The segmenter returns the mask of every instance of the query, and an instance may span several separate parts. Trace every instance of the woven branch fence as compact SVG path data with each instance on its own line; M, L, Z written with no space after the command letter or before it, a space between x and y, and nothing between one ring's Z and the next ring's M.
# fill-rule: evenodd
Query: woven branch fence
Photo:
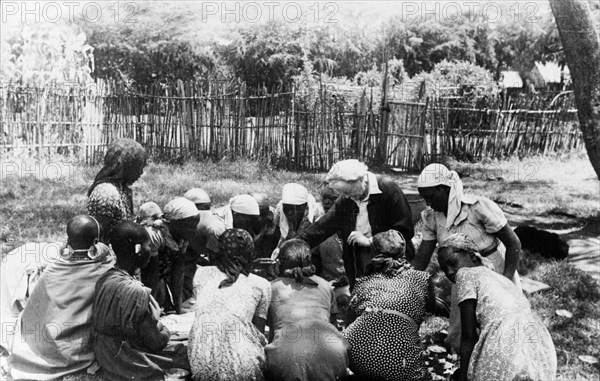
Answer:
M100 81L92 86L68 85L38 87L5 83L0 85L0 154L2 158L20 154L40 157L59 154L71 157L89 164L101 163L107 145L118 137L130 137L142 143L153 157L160 160L240 158L257 159L282 168L308 170L327 170L336 161L347 158L354 158L409 170L418 170L428 163L445 155L463 155L467 158L521 156L583 149L575 110L562 108L549 110L500 109L455 107L443 99L433 99L420 103L389 100L382 109L375 109L381 100L373 99L373 93L363 89L352 107L337 98L323 85L319 90L317 99L308 102L294 90L274 89L269 93L264 89L247 89L243 82L179 82L170 85L158 84L150 88L132 89L111 81Z

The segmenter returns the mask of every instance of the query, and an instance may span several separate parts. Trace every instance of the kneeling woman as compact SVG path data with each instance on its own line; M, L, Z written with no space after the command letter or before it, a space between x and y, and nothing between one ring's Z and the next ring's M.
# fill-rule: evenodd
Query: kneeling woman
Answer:
M518 287L507 278L490 269L492 264L483 265L484 258L475 252L475 243L464 234L457 233L448 237L440 249L438 254L440 265L450 280L456 284L461 320L461 336L460 349L461 361L458 379L474 381L483 380L552 380L556 378L557 359L555 349L550 335L546 327L532 311L529 302ZM476 328L480 329L479 335Z
M311 263L310 247L303 241L294 239L283 243L279 251L280 277L272 281L272 298L269 313L269 326L272 330L272 341L266 348L268 376L273 380L321 381L336 380L346 375L346 370L348 363L348 343L330 321L333 317L331 313L334 306L334 294L329 282L315 275L315 268Z
M124 221L116 225L110 234L110 241L117 258L115 267L107 271L97 282L95 291L93 308L94 352L99 364L110 380L155 380L164 378L163 369L175 367L189 369L184 353L180 353L178 360L173 359L174 352L160 352L166 346L170 336L169 332L158 320L161 310L154 298L150 295L150 290L132 276L138 268L143 268L149 263L151 252L149 236L145 228L130 221Z
M373 245L377 254L367 265L367 275L357 279L350 305L351 312L358 317L345 331L345 335L350 345L350 369L362 380L402 381L407 380L427 380L431 377L421 362L421 349L419 333L419 327L426 311L432 311L435 305L435 298L429 274L425 272L414 270L404 258L406 243L403 237L394 229L373 236Z
M215 380L247 381L264 379L265 358L264 347L266 340L263 334L271 295L271 287L268 281L251 273L254 256L253 239L247 231L240 229L228 229L219 237L219 252L210 257L210 261L215 266L198 267L194 277L194 294L196 301L195 321L190 332L188 352L194 380L210 381Z

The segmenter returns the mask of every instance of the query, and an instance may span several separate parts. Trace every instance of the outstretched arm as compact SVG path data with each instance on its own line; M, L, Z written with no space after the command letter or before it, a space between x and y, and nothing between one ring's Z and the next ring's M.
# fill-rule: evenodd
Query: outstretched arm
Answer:
M521 243L518 237L507 223L499 231L494 234L506 247L505 262L503 275L508 278L512 279L516 270L517 270L521 256Z

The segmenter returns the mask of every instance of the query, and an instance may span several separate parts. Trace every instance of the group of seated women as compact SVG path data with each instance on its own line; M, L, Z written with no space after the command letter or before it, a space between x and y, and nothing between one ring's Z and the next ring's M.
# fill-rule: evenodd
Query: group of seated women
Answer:
M111 143L102 168L88 192L88 215L75 216L67 223L67 243L45 266L21 266L27 293L7 299L14 302L2 308L2 345L8 349L11 374L15 379L54 379L99 365L101 376L111 380L162 380L169 368L186 368L196 380L336 380L351 376L359 380L425 380L431 378L421 356L420 326L427 314L435 310L436 299L430 276L425 270L436 247L441 268L455 285L452 294L448 346L460 353L460 368L453 377L462 380L547 380L556 377L556 356L549 332L532 311L521 290L516 270L521 245L499 207L488 198L464 195L458 174L437 163L426 167L416 183L429 208L422 213L423 241L416 252L412 242L414 230L410 207L400 187L389 177L374 175L358 160L338 161L326 176L327 186L321 193L321 206L302 184L284 184L280 202L273 208L264 194L235 195L224 207L213 209L208 193L195 188L168 202L162 209L151 201L140 206L135 221L131 185L141 176L147 160L143 146L125 138ZM187 342L175 341L160 317L167 312L194 314ZM275 265L269 279L254 274L256 256L270 257ZM348 300L343 327L336 326L341 294ZM41 274L35 283L30 283L31 267ZM520 340L533 332L536 340ZM519 329L515 340L506 336ZM2 265L3 275L11 267Z

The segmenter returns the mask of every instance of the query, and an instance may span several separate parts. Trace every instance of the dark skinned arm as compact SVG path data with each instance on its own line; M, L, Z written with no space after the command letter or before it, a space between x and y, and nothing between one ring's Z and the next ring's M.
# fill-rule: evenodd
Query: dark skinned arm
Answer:
M459 381L468 381L467 374L470 360L474 347L478 340L478 337L476 327L476 299L468 299L463 301L459 305L460 309L461 325L460 361Z
M494 234L506 247L505 264L503 275L511 280L518 267L521 255L521 244L518 237L507 223L504 227Z
M160 323L155 320L154 317L149 314L141 323L139 328L140 336L144 345L148 348L153 352L157 352L163 349L167 344L169 340L170 336L169 330Z
M266 319L260 317L254 316L252 320L252 322L257 328L260 332L264 334L266 323Z
M428 266L431 259L433 253L437 244L437 240L423 240L418 250L416 257L412 258L407 258L411 263L416 270L424 271Z

